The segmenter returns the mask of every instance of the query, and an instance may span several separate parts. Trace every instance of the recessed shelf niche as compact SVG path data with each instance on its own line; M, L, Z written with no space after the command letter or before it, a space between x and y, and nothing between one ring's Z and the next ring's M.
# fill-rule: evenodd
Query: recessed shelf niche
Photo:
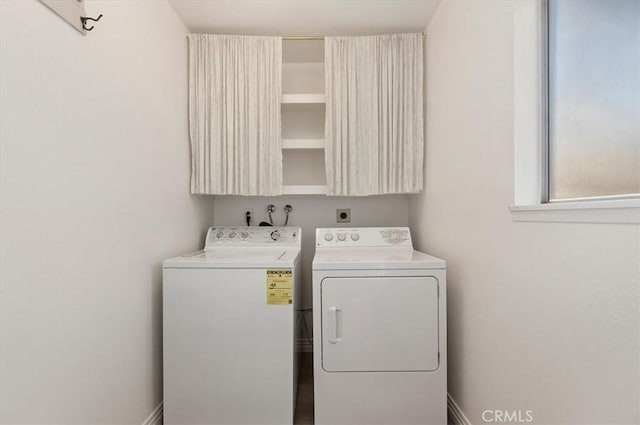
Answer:
M283 83L282 106L283 190L284 194L326 194L326 179L324 163L324 122L325 118L324 45L323 40L283 40Z

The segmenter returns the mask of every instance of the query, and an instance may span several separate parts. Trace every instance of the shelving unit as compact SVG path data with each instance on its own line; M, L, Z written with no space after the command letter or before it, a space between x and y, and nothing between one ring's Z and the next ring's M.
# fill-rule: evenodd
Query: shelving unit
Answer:
M326 194L326 180L324 164L324 122L326 97L324 91L324 43L320 41L285 41L283 45L282 141L283 157L283 193L288 195L307 194Z

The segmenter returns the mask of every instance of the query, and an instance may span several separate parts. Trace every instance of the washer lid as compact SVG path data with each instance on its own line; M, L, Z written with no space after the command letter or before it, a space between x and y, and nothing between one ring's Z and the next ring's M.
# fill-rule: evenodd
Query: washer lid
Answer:
M164 268L256 268L279 267L292 267L299 256L300 250L296 248L290 247L286 249L279 248L237 247L232 247L220 248L216 247L203 250L166 260L162 263Z
M413 250L413 248L391 248L378 247L374 248L317 248L313 263L313 270L367 270L390 269L443 269L447 266L444 260Z

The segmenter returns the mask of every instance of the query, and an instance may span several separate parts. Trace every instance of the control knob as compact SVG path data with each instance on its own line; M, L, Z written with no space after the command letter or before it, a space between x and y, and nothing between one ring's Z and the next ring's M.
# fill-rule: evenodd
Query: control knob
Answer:
M398 242L400 239L400 235L398 231L396 230L394 230L389 233L388 240L393 243Z
M281 235L278 230L274 230L276 231L271 232L271 239L275 241L279 240L281 237Z
M337 235L339 241L345 241L346 239L346 234L342 233L341 233Z
M330 241L333 240L333 235L330 233L326 233L328 234L325 234L324 238L326 241Z
M241 238L245 239L249 237L249 232L245 231L244 231L242 232L241 233Z
M359 239L359 234L355 233L352 233L350 237L352 241L358 241Z
M224 236L224 232L223 231L219 231L216 233L216 237L219 239L223 237Z
M236 233L237 232L233 231L229 233L228 236L230 238L234 238L236 237Z

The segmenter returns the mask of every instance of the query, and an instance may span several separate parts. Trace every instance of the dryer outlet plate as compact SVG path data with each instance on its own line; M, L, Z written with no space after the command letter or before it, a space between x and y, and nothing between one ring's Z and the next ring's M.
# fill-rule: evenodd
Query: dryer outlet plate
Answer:
M350 223L351 221L351 210L349 209L337 209L336 212L336 222L339 223Z

